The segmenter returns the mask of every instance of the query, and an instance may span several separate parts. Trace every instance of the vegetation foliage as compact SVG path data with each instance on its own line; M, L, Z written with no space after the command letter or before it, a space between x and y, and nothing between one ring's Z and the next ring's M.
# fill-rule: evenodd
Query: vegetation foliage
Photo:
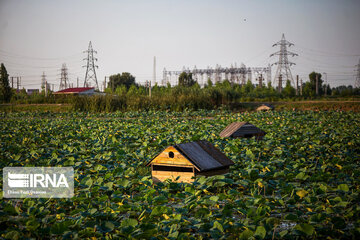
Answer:
M288 80L281 94L277 91L269 84L263 87L255 86L249 81L244 85L233 84L226 80L212 85L211 80L203 89L192 79L191 74L183 73L179 79L179 85L174 87L169 86L165 87L153 86L151 92L151 97L149 97L149 89L143 86L132 85L128 88L127 86L123 85L118 86L114 91L107 89L108 95L104 96L82 97L74 98L72 102L73 110L78 111L99 112L139 110L163 110L182 111L186 109L191 109L195 110L202 109L212 109L225 108L235 110L242 108L240 102L265 101L269 102L278 101L294 101L308 99L304 96L295 96L296 91L291 85ZM359 89L345 88L347 92L343 95L334 88L334 93L340 94L332 97L337 98L339 95L344 97L349 96L360 95ZM315 89L312 89L311 84L304 84L304 93L309 93L307 98L312 99L311 96L315 96ZM325 91L321 91L322 97ZM332 99L330 95L327 99ZM326 93L330 94L330 90Z
M360 233L360 180L359 160L360 156L359 113L333 111L321 112L299 112L293 111L273 112L236 113L202 110L181 112L149 111L104 114L72 113L9 113L0 122L0 167L19 166L72 166L75 170L75 196L71 199L0 199L0 238L24 239L48 237L53 238L99 238L110 239L129 238L140 239L152 237L156 239L273 239L313 238L318 239L355 239ZM227 175L199 178L192 184L169 182L153 184L150 171L144 164L169 145L201 139L211 142L235 162ZM267 132L263 142L252 139L222 139L217 134L232 121L249 121Z
M51 92L46 96L44 91L30 95L23 89L17 92L9 86L8 74L4 65L2 63L1 67L0 102L9 102L19 104L72 103L73 109L77 111L89 111L94 112L113 111L120 110L124 111L133 110L170 110L181 111L185 109L216 109L224 106L230 109L236 109L237 104L240 102L264 101L271 102L282 100L288 101L319 98L322 97L349 97L360 96L360 89L343 86L331 89L329 85L324 85L320 73L312 72L309 76L310 81L303 84L303 94L296 95L296 91L288 79L284 88L280 94L269 82L267 86L262 86L254 85L249 79L245 85L234 84L227 80L213 84L209 78L203 89L199 85L193 78L191 73L182 72L179 76L179 82L178 86L171 87L169 84L161 87L155 84L151 90L151 99L149 92L149 85L145 86L141 86L136 84L134 76L127 72L110 76L107 85L106 91L106 96L100 95L90 97L54 96ZM318 76L319 81L319 95L316 95L316 76Z
M1 63L0 72L0 102L9 102L11 98L12 93L11 88L9 82L9 76L5 67L3 63Z

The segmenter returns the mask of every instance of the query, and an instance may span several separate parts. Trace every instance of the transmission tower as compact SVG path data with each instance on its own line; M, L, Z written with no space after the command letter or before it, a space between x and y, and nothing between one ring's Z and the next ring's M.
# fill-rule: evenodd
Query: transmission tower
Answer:
M87 58L84 58L84 60L87 60L87 65L82 67L86 67L86 73L84 83L84 87L89 87L91 86L91 82L93 81L97 90L99 89L95 68L99 68L97 67L99 66L95 65L95 61L97 61L97 58L94 58L94 53L97 54L97 51L93 50L92 46L91 41L89 43L88 50L87 50L83 52L88 54Z
M59 90L62 90L67 88L68 86L68 74L67 70L68 70L65 63L63 65L62 63L61 74L60 82L60 86Z
M360 88L360 60L359 58L359 63L357 66L356 64L357 70L355 85L355 88Z
M280 51L274 53L269 56L271 57L276 55L280 56L278 62L273 63L272 65L278 65L275 76L274 81L274 87L279 78L281 74L283 80L290 80L293 85L295 85L290 69L290 65L295 65L295 63L291 62L288 60L288 56L298 56L298 54L291 52L287 50L287 46L288 47L295 45L286 40L284 34L283 34L281 40L273 45L273 47L278 46L280 46ZM279 84L281 84L280 81Z

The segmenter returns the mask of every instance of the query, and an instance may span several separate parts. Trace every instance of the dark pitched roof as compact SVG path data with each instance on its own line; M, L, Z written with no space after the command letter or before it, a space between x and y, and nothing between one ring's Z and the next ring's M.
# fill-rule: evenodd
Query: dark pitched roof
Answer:
M202 172L220 168L227 167L234 165L234 162L231 160L224 154L216 148L210 143L206 141L198 141L192 142L179 144L172 146L174 147L193 164L194 164L197 169ZM151 160L147 165L151 164Z
M245 124L247 123L245 122L234 122L230 124L220 133L220 137L229 137L237 130Z
M230 124L220 133L220 137L230 137L232 136L237 137L237 136L250 134L257 135L265 135L265 132L255 126L254 125L247 122L234 122Z

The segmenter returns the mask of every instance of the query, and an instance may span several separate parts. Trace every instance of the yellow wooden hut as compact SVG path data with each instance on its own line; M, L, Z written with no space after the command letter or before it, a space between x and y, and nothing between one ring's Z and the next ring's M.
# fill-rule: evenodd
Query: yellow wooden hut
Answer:
M147 166L151 166L152 176L153 182L160 182L169 179L176 180L178 177L178 181L183 182L193 182L195 177L199 175L208 176L228 173L229 167L235 163L228 158L210 143L206 141L195 141L197 142L192 142L173 145L168 147L146 164Z
M250 138L255 136L256 140L261 140L266 133L266 132L258 128L252 124L247 122L234 122L230 124L220 133L220 137L227 138L225 137L236 138Z

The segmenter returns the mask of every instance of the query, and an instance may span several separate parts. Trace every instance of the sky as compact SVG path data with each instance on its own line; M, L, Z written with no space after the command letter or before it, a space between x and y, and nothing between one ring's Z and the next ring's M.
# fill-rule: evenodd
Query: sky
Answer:
M357 66L360 56L360 1L356 0L230 0L142 0L61 0L0 0L0 62L4 63L10 76L21 76L21 88L40 88L41 76L44 72L49 83L54 84L54 90L59 88L62 63L67 65L70 82L76 86L79 77L79 85L83 86L86 69L86 52L90 41L97 52L94 56L98 59L96 72L99 85L103 83L106 76L124 72L129 72L136 77L136 82L142 83L153 78L153 62L156 55L156 82L161 82L163 69L172 70L182 70L184 66L191 69L195 66L199 69L220 65L224 67L242 63L249 67L265 67L278 61L278 57L269 57L273 53L279 51L279 46L271 47L285 34L286 39L295 45L287 49L299 55L288 59L296 64L291 67L292 75L297 75L305 82L312 71L326 73L328 83L333 87L341 85L354 85ZM272 77L274 78L277 65L272 65Z

